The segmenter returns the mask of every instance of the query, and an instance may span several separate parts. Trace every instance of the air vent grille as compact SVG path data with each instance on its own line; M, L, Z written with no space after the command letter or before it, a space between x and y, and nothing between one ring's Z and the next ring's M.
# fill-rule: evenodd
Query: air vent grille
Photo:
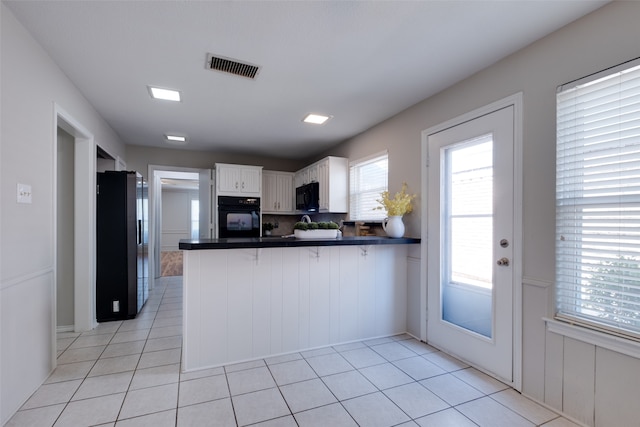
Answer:
M257 76L260 67L251 64L240 62L236 60L219 56L209 53L207 56L207 61L206 68L248 78L253 79Z

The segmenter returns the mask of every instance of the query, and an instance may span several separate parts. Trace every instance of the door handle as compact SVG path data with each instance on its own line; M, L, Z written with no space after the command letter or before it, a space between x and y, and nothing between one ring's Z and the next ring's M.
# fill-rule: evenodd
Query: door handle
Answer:
M508 258L504 257L497 261L497 265L500 266L509 266L510 261L509 260Z

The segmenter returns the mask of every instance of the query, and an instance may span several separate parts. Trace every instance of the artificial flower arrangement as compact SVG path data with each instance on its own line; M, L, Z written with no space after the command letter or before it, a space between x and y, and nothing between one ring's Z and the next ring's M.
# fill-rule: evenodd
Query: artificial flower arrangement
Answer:
M407 184L403 183L401 191L396 193L393 199L389 199L389 192L385 191L381 193L381 199L375 200L382 205L375 208L380 210L385 209L389 216L401 216L412 211L412 200L417 196L414 194L412 195L406 194Z

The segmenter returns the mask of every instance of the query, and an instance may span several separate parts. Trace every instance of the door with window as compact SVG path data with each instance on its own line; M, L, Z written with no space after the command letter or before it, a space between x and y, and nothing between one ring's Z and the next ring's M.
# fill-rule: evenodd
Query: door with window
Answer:
M508 105L428 135L426 139L428 154L428 202L427 225L428 234L427 277L428 312L427 331L428 341L438 347L469 362L509 383L513 382L514 258L514 105Z

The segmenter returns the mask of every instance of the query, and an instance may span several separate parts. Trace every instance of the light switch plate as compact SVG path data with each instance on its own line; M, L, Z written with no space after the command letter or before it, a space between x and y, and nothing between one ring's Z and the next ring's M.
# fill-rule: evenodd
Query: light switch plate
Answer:
M31 204L32 202L32 190L30 185L18 183L17 186L17 202L20 203Z

